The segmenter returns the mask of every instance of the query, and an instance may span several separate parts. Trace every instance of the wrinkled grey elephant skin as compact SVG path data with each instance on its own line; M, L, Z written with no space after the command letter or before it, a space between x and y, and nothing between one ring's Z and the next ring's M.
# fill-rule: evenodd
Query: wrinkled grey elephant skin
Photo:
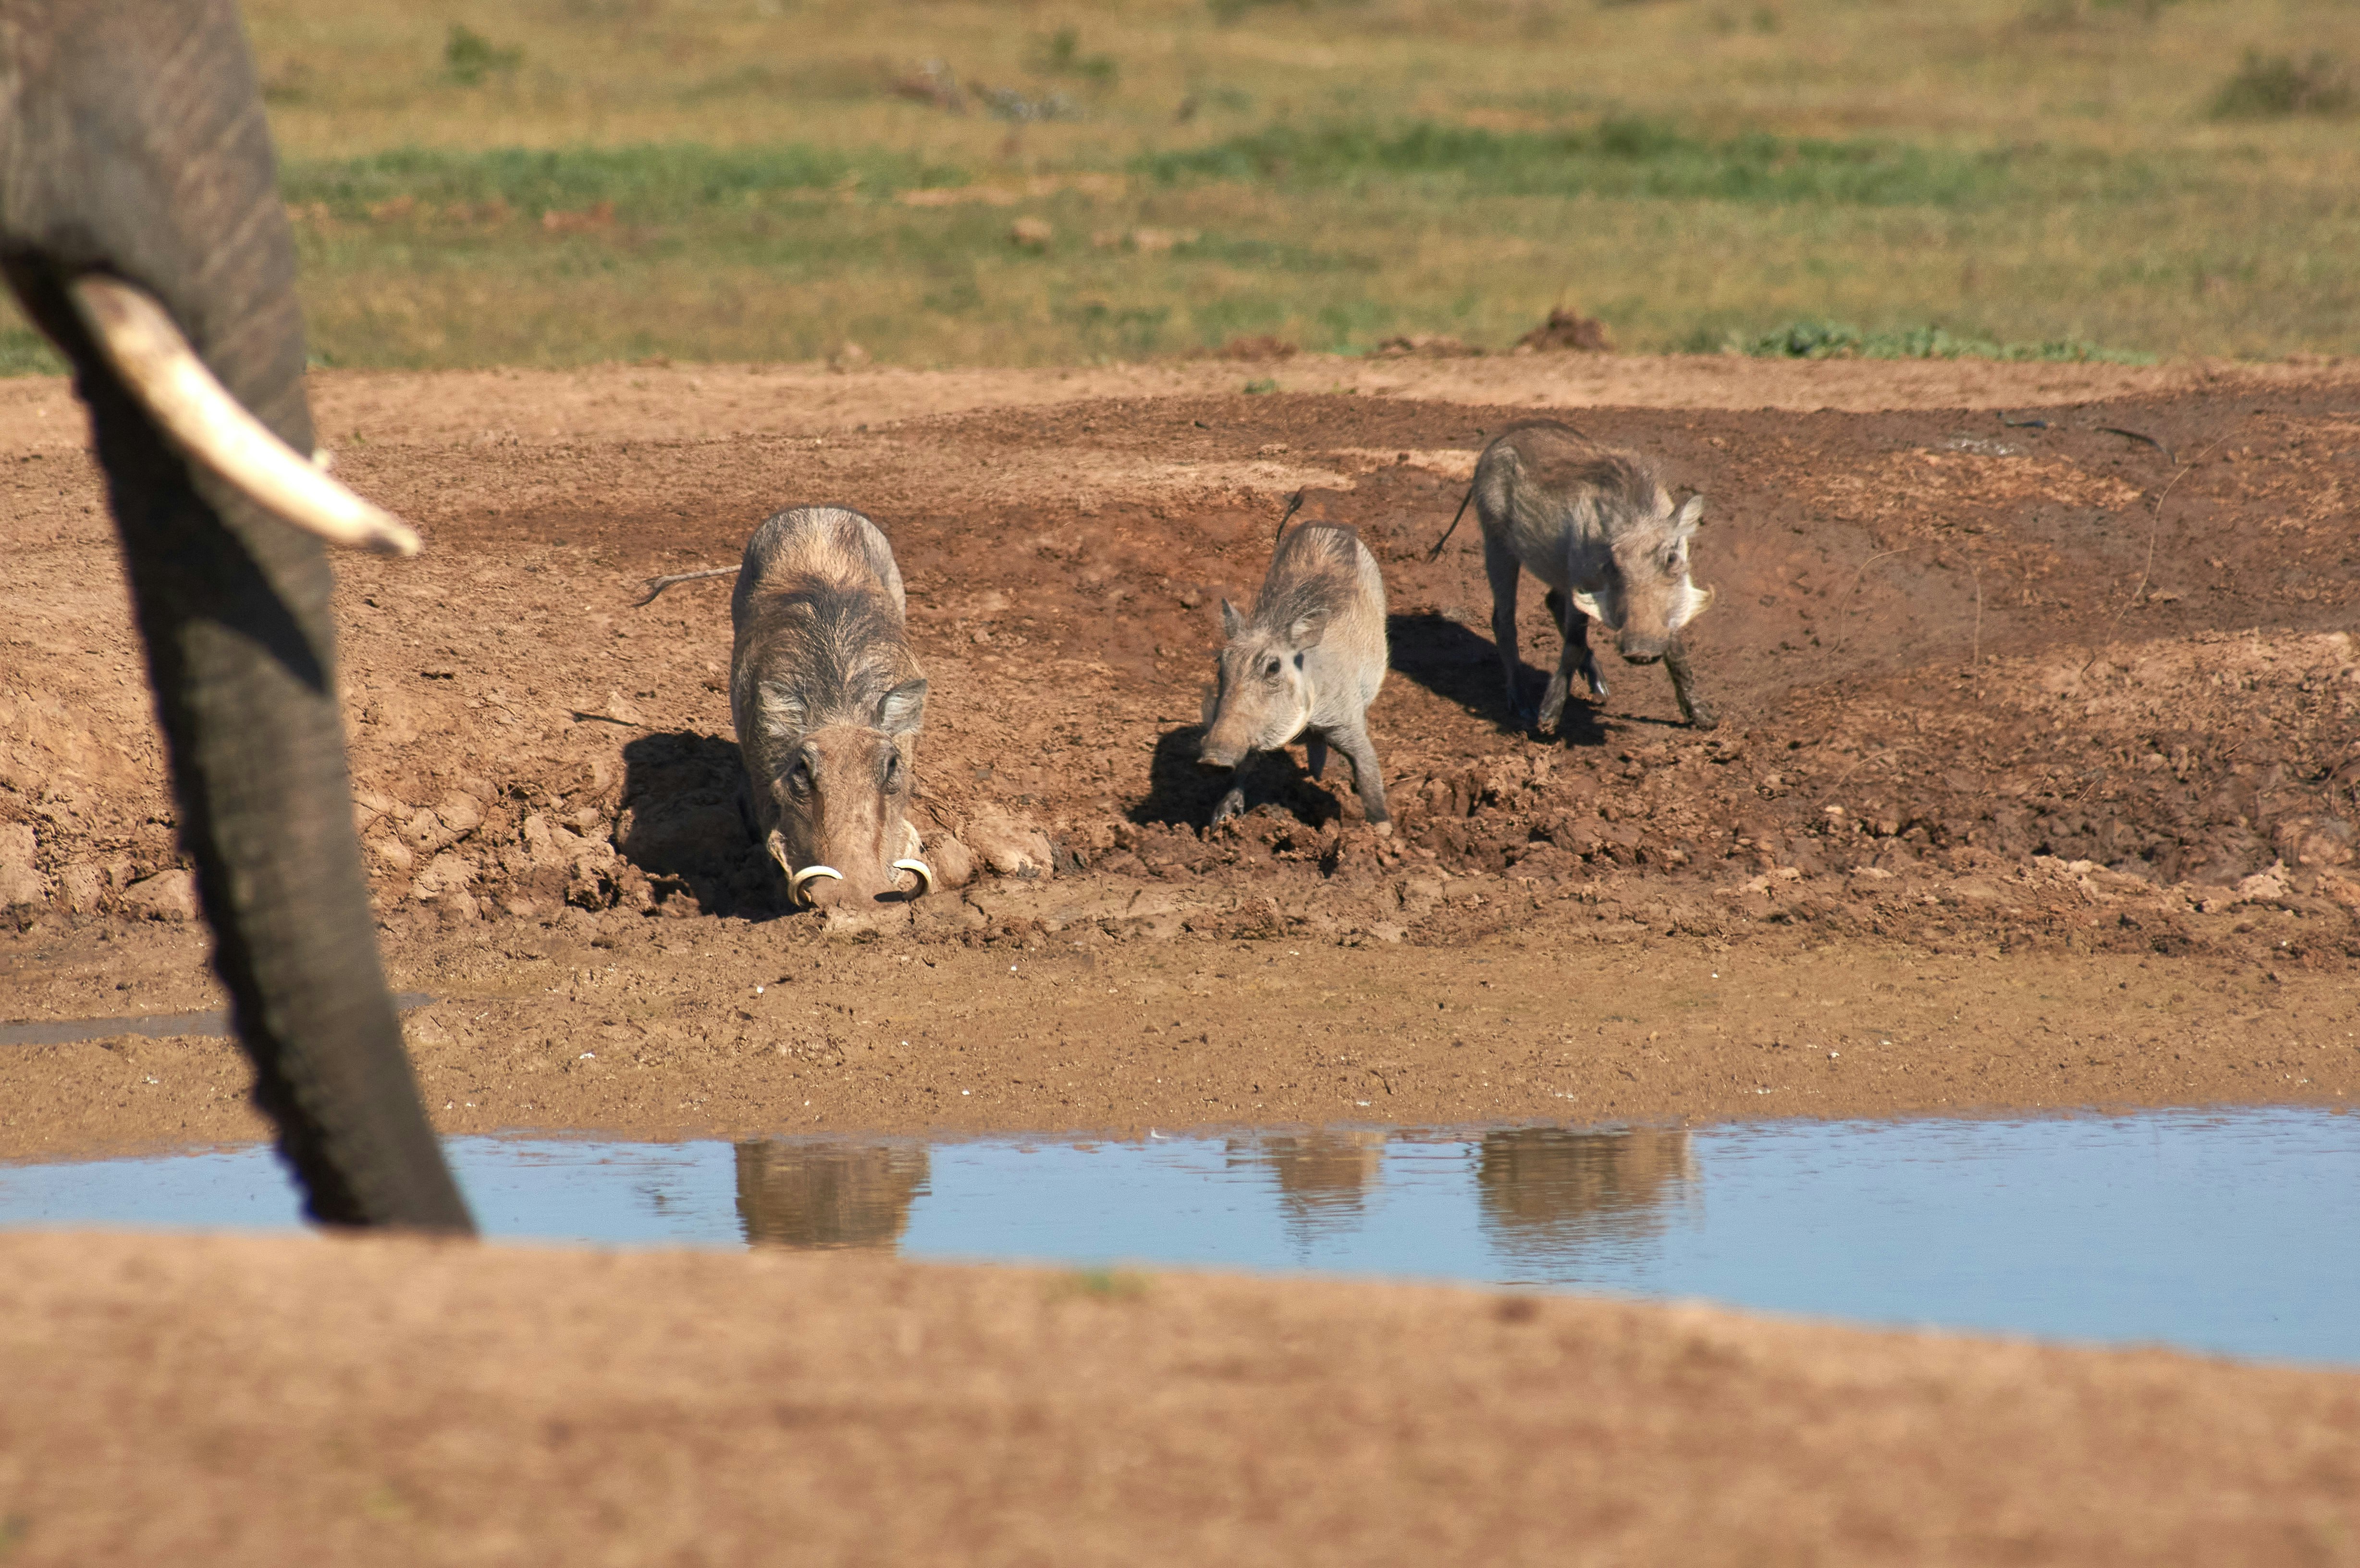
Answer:
M110 491L167 741L183 844L192 856L238 1033L258 1069L256 1094L320 1222L466 1232L474 1227L427 1121L381 970L351 808L333 665L330 572L322 548L179 455L99 352L67 300L66 284L83 272L111 273L155 295L226 388L297 453L313 450L292 249L251 59L235 10L226 0L0 0L0 267L30 315L71 359Z

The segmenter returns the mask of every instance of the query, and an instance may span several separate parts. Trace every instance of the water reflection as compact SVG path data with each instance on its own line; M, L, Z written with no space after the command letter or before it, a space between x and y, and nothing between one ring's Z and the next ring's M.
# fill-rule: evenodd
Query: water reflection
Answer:
M737 1205L745 1237L750 1245L819 1248L895 1247L907 1229L912 1203L926 1191L931 1160L926 1146L910 1142L768 1139L739 1142L735 1147Z
M1349 1225L1361 1218L1369 1191L1382 1180L1388 1136L1378 1131L1338 1131L1259 1137L1232 1137L1225 1142L1230 1168L1265 1167L1274 1179L1281 1210L1292 1232L1304 1240L1327 1227Z
M487 1235L622 1245L866 1247L915 1258L1145 1268L1293 1269L1368 1277L1577 1286L1644 1297L1699 1297L1786 1312L2105 1341L2160 1340L2212 1352L2360 1365L2360 1249L2320 1239L2360 1235L2360 1116L2317 1110L2258 1109L1990 1121L1748 1124L1697 1130L1409 1129L1082 1141L975 1139L928 1145L878 1137L669 1144L456 1137L447 1146ZM259 1146L165 1157L0 1166L0 1225L294 1227L300 1203L272 1151Z
M1496 1131L1483 1135L1477 1150L1476 1187L1482 1225L1495 1246L1512 1260L1544 1276L1560 1276L1587 1251L1603 1244L1639 1241L1660 1234L1670 1212L1690 1195L1697 1171L1688 1132L1661 1129L1580 1131L1542 1127Z

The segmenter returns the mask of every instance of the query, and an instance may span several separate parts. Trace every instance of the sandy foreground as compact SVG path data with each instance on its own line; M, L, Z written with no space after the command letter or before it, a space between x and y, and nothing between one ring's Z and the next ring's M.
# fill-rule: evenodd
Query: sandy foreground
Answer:
M590 1128L639 1137L1652 1121L2230 1104L2347 1105L2360 1096L2359 655L2355 647L2360 387L2349 366L2022 366L1622 359L1341 362L1065 371L903 373L650 365L563 373L321 376L314 397L340 472L430 530L418 563L344 562L343 656L358 805L391 970L430 1107L446 1132ZM399 1242L20 1235L0 1238L0 1562L2360 1562L2360 1376L1761 1321L1724 1312L1405 1287L912 1267L861 1255L620 1256ZM0 1021L126 1017L213 1007L100 493L62 383L0 384ZM639 579L728 561L767 510L810 498L853 499L885 524L912 587L912 638L934 684L923 757L928 842L1015 836L1034 848L855 943L788 915L734 812L726 596L706 585L631 610ZM1508 726L1471 539L1426 560L1487 432L1538 409L1647 450L1713 499L1699 572L1721 595L1693 640L1721 730L1679 726L1659 670L1617 670L1611 699L1546 739ZM1372 716L1400 832L1379 839L1338 785L1280 765L1256 812L1214 833L1190 746L1219 596L1250 593L1286 495L1360 529L1386 569L1395 671ZM129 1036L0 1050L0 1159L74 1159L260 1137L227 1041ZM1528 665L1555 652L1532 594L1518 629Z
M2234 1367L2157 1351L2105 1354L1759 1320L1701 1307L1650 1307L1436 1289L1172 1275L1109 1278L901 1265L846 1255L615 1256L409 1243L15 1236L0 1242L0 1497L13 1563L2340 1563L2360 1550L2360 1377Z

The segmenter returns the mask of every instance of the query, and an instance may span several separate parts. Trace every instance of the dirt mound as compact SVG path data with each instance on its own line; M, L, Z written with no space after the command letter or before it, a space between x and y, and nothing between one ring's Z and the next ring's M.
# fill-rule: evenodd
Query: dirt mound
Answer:
M1612 354L1613 346L1608 329L1597 319L1584 317L1572 310L1560 307L1553 309L1546 321L1518 340L1516 353L1573 352Z

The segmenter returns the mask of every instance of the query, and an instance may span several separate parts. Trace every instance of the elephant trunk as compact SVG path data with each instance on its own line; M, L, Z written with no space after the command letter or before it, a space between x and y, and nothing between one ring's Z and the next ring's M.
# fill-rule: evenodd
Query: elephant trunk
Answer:
M0 243L7 278L34 319L73 361L117 522L170 762L181 840L191 856L240 1039L257 1068L256 1095L320 1223L472 1232L473 1224L428 1122L384 980L350 803L329 604L332 579L322 549L175 445L95 341L70 290L93 273L127 281L152 297L224 392L296 454L312 452L292 237L275 185L276 166L252 63L232 0L57 0L11 34L10 93L0 95Z

